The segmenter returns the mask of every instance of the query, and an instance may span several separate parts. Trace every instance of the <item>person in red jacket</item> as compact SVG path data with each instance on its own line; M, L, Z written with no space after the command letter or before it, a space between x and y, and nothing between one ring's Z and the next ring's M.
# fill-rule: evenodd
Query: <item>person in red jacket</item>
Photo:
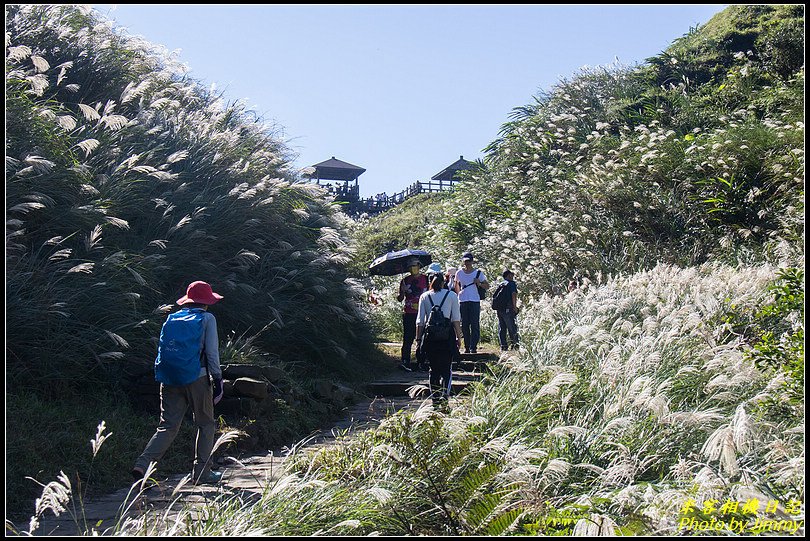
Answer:
M406 371L411 371L411 351L416 335L416 322L420 297L428 288L427 277L420 272L421 265L419 259L415 258L407 262L409 275L402 279L399 286L398 301L405 301L402 315L403 327L403 342L401 352L401 362L400 367Z

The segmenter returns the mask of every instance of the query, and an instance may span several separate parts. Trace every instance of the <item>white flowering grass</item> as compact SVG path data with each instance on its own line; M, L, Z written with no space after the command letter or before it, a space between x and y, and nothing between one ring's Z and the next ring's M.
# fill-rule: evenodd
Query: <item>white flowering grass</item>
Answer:
M682 269L661 264L654 269L560 297L536 299L523 315L524 350L504 356L494 374L446 413L433 411L428 401L417 411L389 416L378 428L311 454L303 453L290 463L291 471L249 512L251 523L267 525L274 532L325 533L376 533L507 533L676 534L680 508L690 499L760 498L801 499L804 481L803 410L777 414L764 406L769 398L779 401L785 390L745 359L745 343L728 335L721 317L730 306L751 310L769 297L766 288L777 272L772 266L740 267L713 265Z
M228 103L190 78L174 56L117 28L93 10L67 5L7 5L6 14L7 68L6 72L7 334L6 353L10 392L55 401L74 394L94 395L98 389L122 387L150 371L161 323L191 281L206 280L225 300L212 308L221 336L253 336L268 363L283 357L287 367L307 366L290 377L297 380L310 376L313 364L322 375L353 378L372 362L368 320L357 305L364 292L345 270L351 253L343 215L322 188L299 182L291 166L291 154L277 127L260 121L242 102ZM20 513L24 500L35 497L23 475L53 466L16 462L44 460L44 455L24 451L9 462L9 503ZM35 443L23 417L9 420L9 429L18 433L17 450Z
M716 266L682 269L660 266L650 271L614 281L585 293L577 291L565 297L538 301L523 318L527 336L527 356L509 359L515 370L493 387L473 396L469 413L489 417L494 436L533 434L533 445L547 450L549 462L560 459L582 469L554 484L538 483L539 494L559 507L573 504L579 496L607 502L594 508L626 527L628 515L639 512L652 519L650 533L674 533L678 506L689 497L727 497L736 490L777 491L783 500L800 496L804 475L791 476L796 464L804 464L803 437L795 438L795 425L803 426L803 411L783 418L761 418L765 398L779 399L783 391L770 383L743 354L747 347L738 339L726 340L717 319L727 307L754 307L766 297L765 287L775 276L775 269L767 266L738 269ZM780 449L778 462L771 450Z

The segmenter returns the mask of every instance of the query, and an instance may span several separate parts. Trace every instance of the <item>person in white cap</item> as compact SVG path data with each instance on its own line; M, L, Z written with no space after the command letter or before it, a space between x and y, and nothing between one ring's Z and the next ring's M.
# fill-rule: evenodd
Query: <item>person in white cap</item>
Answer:
M473 255L469 252L465 252L462 257L463 267L456 272L455 290L459 297L461 314L461 325L464 341L465 353L477 353L477 346L480 339L480 307L481 295L478 289L486 290L489 286L485 274L479 269L473 268Z

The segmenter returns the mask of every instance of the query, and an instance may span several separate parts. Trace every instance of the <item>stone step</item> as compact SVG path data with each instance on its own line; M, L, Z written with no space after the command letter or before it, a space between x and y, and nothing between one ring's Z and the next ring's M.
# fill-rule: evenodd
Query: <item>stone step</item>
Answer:
M497 362L499 358L499 355L494 353L480 352L476 353L460 353L460 357L462 362L484 363L491 362Z
M465 361L488 362L496 362L499 358L499 354L494 352L488 352L466 353L460 353L461 358ZM402 346L401 342L380 342L379 345L400 349Z
M469 361L462 361L453 363L452 368L454 373L461 371L461 372L490 373L493 365L498 363L487 362Z
M393 381L377 382L366 385L366 391L370 396L381 397L408 396L411 388L415 386L419 386L425 389L420 390L418 396L422 394L427 395L429 386L429 380L422 380L420 381L397 382ZM451 394L459 394L464 391L469 384L478 378L473 379L457 378L454 373L451 385Z

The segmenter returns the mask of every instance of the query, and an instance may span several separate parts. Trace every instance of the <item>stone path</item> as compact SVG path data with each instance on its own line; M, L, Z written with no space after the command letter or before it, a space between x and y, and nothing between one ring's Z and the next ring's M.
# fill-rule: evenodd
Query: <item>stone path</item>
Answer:
M286 455L280 450L225 461L220 468L224 479L216 486L196 486L189 484L182 485L183 475L179 474L162 479L157 486L153 486L135 497L128 487L84 503L85 516L81 524L100 532L111 533L125 503L128 505L126 516L146 520L156 520L163 513L168 521L187 504L202 504L217 497L237 495L245 504L257 501L267 486L283 472ZM401 409L418 407L427 396L428 374L424 372L406 372L397 370L366 386L366 399L348 408L341 420L297 444L294 452L309 451L331 444L339 437L344 437L377 425L387 416ZM464 355L461 363L453 368L453 394L457 395L472 381L479 379L486 364L498 356L485 354ZM73 517L63 515L59 517L49 515L43 519L34 535L80 535ZM383 344L391 347L398 344Z

